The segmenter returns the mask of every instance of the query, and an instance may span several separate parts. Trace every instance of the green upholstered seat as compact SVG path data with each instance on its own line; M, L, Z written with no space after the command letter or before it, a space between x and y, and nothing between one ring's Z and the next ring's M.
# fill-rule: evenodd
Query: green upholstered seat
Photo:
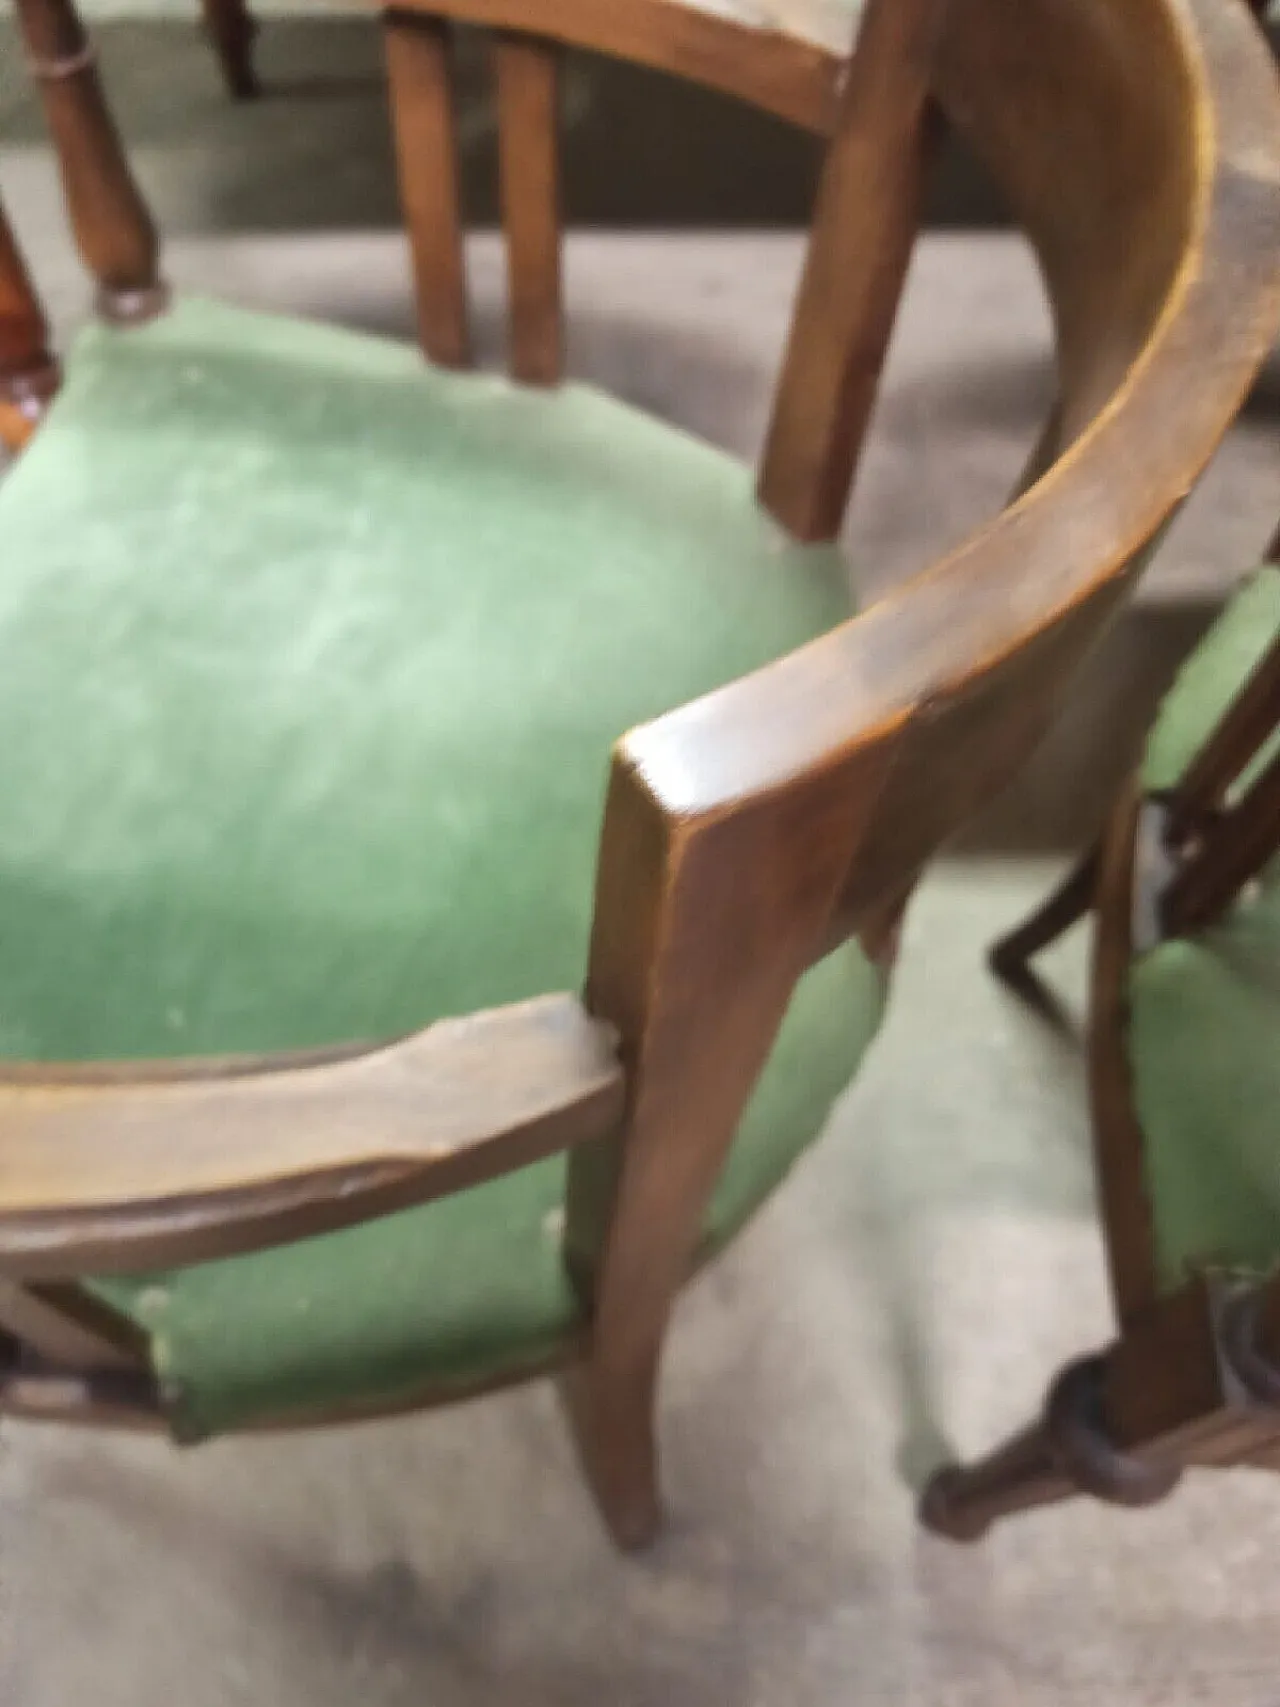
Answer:
M1161 1286L1173 1289L1198 1268L1265 1273L1280 1260L1280 863L1241 896L1226 918L1193 938L1168 940L1135 961L1130 978L1130 1052L1136 1103L1145 1138L1145 1162ZM1280 571L1270 567L1245 583L1180 674L1149 737L1143 783L1152 792L1173 786L1280 629Z
M0 1052L18 1058L126 1057L287 1048L401 1033L428 1021L582 983L608 752L620 733L805 641L848 613L845 570L835 550L791 545L753 503L749 472L725 456L589 389L519 390L496 378L443 374L394 342L183 300L141 331L87 330L70 355L65 391L0 491ZM430 1206L333 1236L179 1273L93 1283L145 1327L189 1436L312 1407L407 1399L424 1382L492 1379L540 1358L577 1324L557 1245L564 1162L556 1159ZM881 992L873 969L851 948L817 966L802 983L715 1200L707 1241L728 1238L814 1136L877 1026Z

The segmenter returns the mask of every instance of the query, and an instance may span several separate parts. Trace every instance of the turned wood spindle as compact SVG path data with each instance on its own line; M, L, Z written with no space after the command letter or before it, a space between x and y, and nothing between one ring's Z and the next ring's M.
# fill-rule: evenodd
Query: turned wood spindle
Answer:
M163 308L168 297L158 271L159 246L155 226L132 174L119 135L101 92L94 49L70 0L17 0L18 17L32 75L36 80L57 153L72 227L79 251L98 284L98 309L117 324L149 319Z

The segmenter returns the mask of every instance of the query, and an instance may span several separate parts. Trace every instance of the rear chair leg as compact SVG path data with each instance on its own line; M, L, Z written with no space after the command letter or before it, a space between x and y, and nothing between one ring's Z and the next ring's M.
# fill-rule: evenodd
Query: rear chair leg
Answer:
M1040 906L1018 927L995 943L989 952L989 964L995 974L1008 982L1019 982L1025 979L1030 960L1065 933L1091 910L1096 892L1100 863L1100 846L1095 844Z
M252 59L252 45L257 32L257 26L244 0L202 0L205 27L220 62L227 89L233 98L240 100L253 98L261 93L261 86Z
M1161 1501L1178 1482L1181 1470L1119 1451L1108 1439L1101 1415L1100 1396L1104 1360L1095 1357L1067 1366L1051 1387L1043 1418L973 1465L947 1465L935 1473L922 1494L918 1513L925 1528L954 1541L971 1542L982 1538L993 1523L1011 1513L1052 1504L1084 1492L1112 1504L1141 1507Z

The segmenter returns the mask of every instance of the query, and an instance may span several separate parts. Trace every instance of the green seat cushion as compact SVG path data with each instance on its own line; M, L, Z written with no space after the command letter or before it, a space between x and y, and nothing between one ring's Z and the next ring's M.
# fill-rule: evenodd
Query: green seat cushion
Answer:
M1220 922L1193 937L1167 940L1135 960L1130 976L1129 1046L1136 1107L1144 1134L1146 1176L1161 1287L1172 1290L1198 1269L1265 1273L1280 1259L1280 865L1273 865ZM1152 792L1173 786L1280 631L1280 571L1270 567L1245 583L1180 674L1149 737L1143 781Z
M835 550L791 545L753 503L749 473L731 459L585 387L543 392L428 369L408 347L194 300L183 302L141 331L87 330L72 350L64 392L0 493L0 1053L15 1058L96 1058L280 1049L391 1035L452 1015L582 984L608 752L622 732L805 641L848 614L847 575ZM180 1427L194 1434L312 1405L395 1399L430 1379L484 1380L537 1355L574 1325L575 1306L561 1276L555 1223L564 1170L557 1161L362 1229L182 1273L95 1284L150 1331L158 1365L183 1394ZM814 970L801 987L721 1188L708 1237L726 1238L814 1135L876 1026L881 996L873 971L850 949Z

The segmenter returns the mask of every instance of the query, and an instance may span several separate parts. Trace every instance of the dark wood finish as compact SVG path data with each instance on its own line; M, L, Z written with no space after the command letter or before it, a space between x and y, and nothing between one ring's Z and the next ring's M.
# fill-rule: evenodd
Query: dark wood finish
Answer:
M99 311L112 320L128 322L151 317L165 305L166 292L159 275L157 232L130 170L117 131L102 94L93 49L70 0L16 0L19 23L57 152L71 223L81 255L99 285Z
M825 948L855 932L887 956L904 898L937 848L1015 772L1067 693L1074 668L1129 590L1147 549L1210 455L1265 356L1280 309L1280 105L1271 64L1244 12L1209 0L974 0L964 5L877 0L840 100L846 54L737 17L663 0L466 0L430 6L412 0L385 20L398 153L415 259L424 345L440 360L466 359L465 301L447 24L428 12L612 53L701 80L835 136L763 482L790 527L830 533L888 332L934 105L990 166L1039 254L1058 329L1061 397L1032 488L958 550L861 616L775 664L621 738L604 819L586 1004L620 1039L622 1070L570 1071L530 1106L508 1057L490 1051L463 1099L470 1119L437 1144L425 1121L450 1049L412 1080L383 1083L378 1063L415 1061L432 1036L342 1061L62 1073L32 1065L0 1082L0 1158L15 1157L0 1253L23 1285L76 1271L243 1249L247 1239L290 1236L463 1184L584 1137L571 1156L566 1256L586 1306L587 1343L561 1348L576 1364L567 1389L585 1463L614 1534L631 1544L651 1533L658 1506L653 1414L662 1346L678 1290L698 1260L707 1199L798 976ZM1123 1372L1103 1368L1099 1454L1121 1449ZM552 99L545 64L515 86L521 102L536 78L544 115ZM91 1412L104 1391L86 1384L62 1409ZM22 0L24 12L60 16L70 0ZM530 174L547 236L546 174ZM812 337L836 370L803 353ZM553 127L523 118L546 143Z
M702 84L737 97L804 128L826 133L833 127L847 57L849 27L842 20L822 46L782 30L757 27L758 13L736 17L681 0L629 0L603 6L588 0L486 0L403 0L402 9L427 18L445 14L459 21L510 32L532 32L545 39L618 57Z
M660 1349L676 1294L694 1265L704 1213L747 1099L771 1046L795 982L816 953L840 897L842 881L880 798L889 755L873 748L821 780L804 777L770 795L732 804L689 798L676 753L641 752L628 743L615 761L605 820L587 994L588 1005L618 1028L629 1082L628 1118L616 1141L571 1159L566 1248L572 1271L593 1305L596 1331L592 1356L568 1392L586 1468L615 1537L626 1546L649 1537L658 1519L653 1418Z
M261 94L261 86L254 66L252 49L257 32L257 25L244 0L201 0L205 28L216 53L228 91L235 99L244 100Z
M411 243L420 341L426 356L442 366L461 368L471 364L466 295L466 280L450 26L440 18L415 16L396 9L382 16L401 198Z
M995 943L989 953L990 968L999 976L1015 983L1025 976L1029 961L1063 935L1092 909L1099 874L1100 854L1095 847L1084 855L1068 872L1059 885L1033 913L1014 930Z
M0 443L17 450L28 440L58 385L58 368L49 348L47 321L4 210L0 205Z
M510 299L508 360L512 376L523 383L552 386L560 380L562 367L561 232L559 153L559 47L551 42L503 33L495 39L495 55L502 219L507 249Z
M335 1061L282 1069L271 1061L220 1076L210 1073L94 1083L88 1073L38 1085L0 1079L0 1149L5 1165L4 1205L0 1213L0 1270L28 1278L172 1266L301 1237L464 1188L477 1181L613 1130L621 1112L623 1085L608 1027L590 1022L572 997L549 997L435 1025L402 1042Z
M7 1333L60 1368L94 1371L109 1368L146 1369L144 1337L73 1285L60 1284L23 1286L0 1275L0 1321Z
M952 0L868 0L821 180L811 239L758 481L761 501L791 533L803 540L832 539L838 534L876 393L918 223L930 134L929 99L941 27Z

